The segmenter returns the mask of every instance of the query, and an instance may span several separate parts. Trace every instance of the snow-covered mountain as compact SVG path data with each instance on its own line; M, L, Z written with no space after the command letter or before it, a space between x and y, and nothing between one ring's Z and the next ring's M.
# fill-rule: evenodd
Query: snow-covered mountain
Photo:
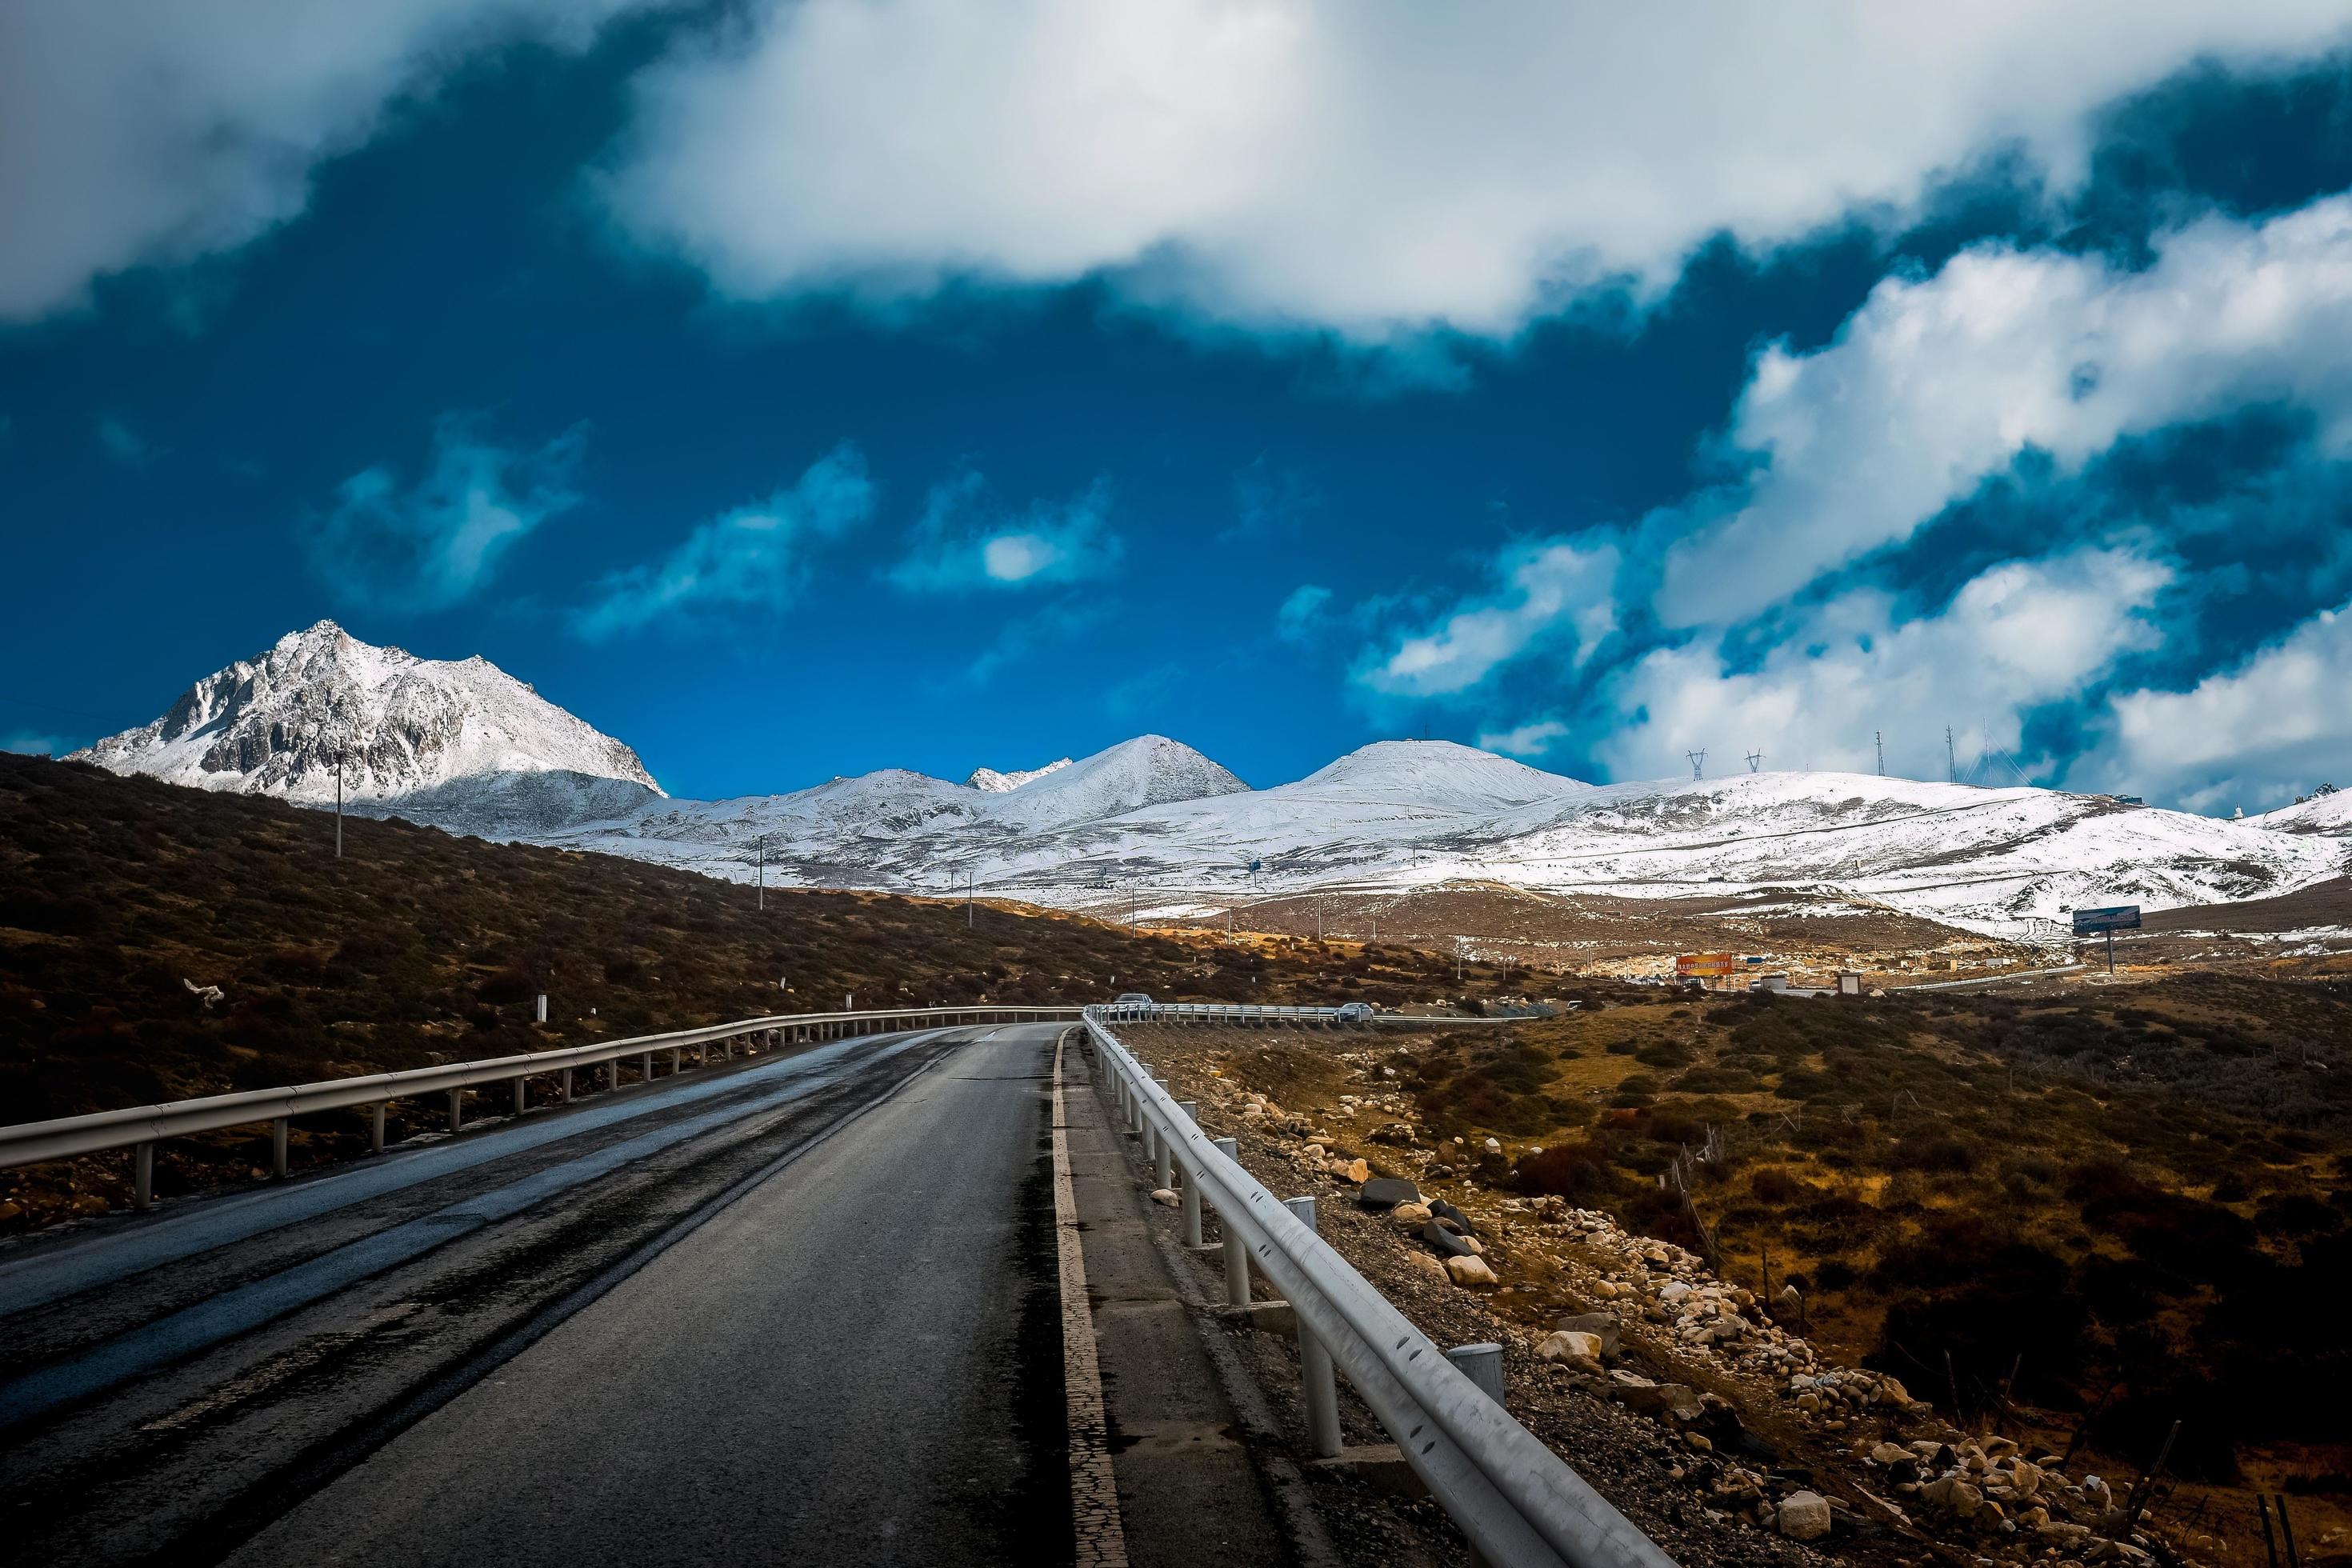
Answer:
M2137 900L2153 909L2265 896L2341 874L2346 850L2334 840L2042 789L1994 789L1841 773L1777 773L1596 787L1449 742L1377 742L1295 783L1255 791L1176 742L1147 737L1080 762L1017 791L995 795L910 773L873 773L789 795L708 805L674 802L559 837L562 842L735 876L749 874L764 836L770 873L815 883L944 891L966 885L1049 904L1085 905L1131 881L1154 889L1160 901L1208 903L1313 888L1402 889L1467 880L1635 898L1716 894L1762 886L1815 888L1979 929L2013 931L2085 904ZM1188 797L1178 792L1204 773L1223 787ZM1098 792L1091 781L1113 778L1127 787Z
M2332 789L2247 820L2261 826L2284 832L2352 837L2352 790Z
M1064 757L1036 769L1003 772L984 767L975 769L965 782L970 786L992 794L1007 793L1072 764L1072 758Z
M662 794L632 748L598 731L479 657L440 662L364 643L324 620L194 683L160 719L73 753L73 759L202 788L272 795L315 805L335 799L340 752L345 801L356 811L407 815L457 829L520 835L627 813Z
M771 881L946 892L967 886L1056 906L1100 904L1116 887L1149 886L1158 901L1207 904L1316 888L1411 889L1466 880L1642 899L1806 887L1990 931L2015 931L2084 904L2135 901L2157 909L2278 894L2343 873L2352 830L2352 795L2331 795L2264 817L2231 822L2038 788L1990 789L1843 773L1779 773L1596 787L1451 742L1389 741L1362 747L1298 781L1256 791L1198 751L1154 734L1024 773L979 769L963 784L894 768L785 794L705 803L664 797L635 754L478 658L442 664L358 642L324 622L199 683L156 723L103 741L77 756L123 771L319 804L333 797L333 750L347 750L346 791L362 810L391 811L463 831L610 852L744 879L764 860Z

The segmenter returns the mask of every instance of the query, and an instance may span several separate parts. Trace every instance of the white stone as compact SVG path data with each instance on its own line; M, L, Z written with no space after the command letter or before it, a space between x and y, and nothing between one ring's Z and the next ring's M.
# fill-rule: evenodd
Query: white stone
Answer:
M1782 1500L1778 1507L1778 1527L1784 1535L1798 1541L1815 1540L1829 1533L1832 1527L1831 1509L1825 1499L1811 1491L1799 1491Z

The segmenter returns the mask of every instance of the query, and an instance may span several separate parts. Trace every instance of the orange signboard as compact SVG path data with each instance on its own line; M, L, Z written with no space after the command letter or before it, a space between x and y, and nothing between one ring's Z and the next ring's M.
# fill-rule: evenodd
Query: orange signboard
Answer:
M1675 973L1678 978L1727 978L1738 973L1738 962L1737 955L1730 953L1697 953L1678 955L1675 961Z

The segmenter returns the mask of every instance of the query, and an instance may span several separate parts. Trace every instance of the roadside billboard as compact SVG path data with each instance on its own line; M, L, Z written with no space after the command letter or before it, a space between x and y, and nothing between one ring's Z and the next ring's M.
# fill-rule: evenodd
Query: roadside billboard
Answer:
M2081 936L2121 930L2137 930L2142 925L2140 906L2130 905L2092 909L2081 909L2072 911L2074 935Z
M1738 956L1731 953L1696 953L1677 955L1675 962L1675 975L1678 980L1700 979L1708 980L1729 978L1739 971Z

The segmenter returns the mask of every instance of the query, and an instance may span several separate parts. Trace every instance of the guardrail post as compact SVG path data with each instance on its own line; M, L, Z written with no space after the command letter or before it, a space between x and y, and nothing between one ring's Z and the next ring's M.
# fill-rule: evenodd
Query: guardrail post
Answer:
M385 1144L385 1128L386 1102L379 1101L371 1106L371 1153L380 1154L383 1152Z
M448 1113L449 1130L453 1134L461 1131L463 1122L462 1109L462 1099L464 1091L462 1088L453 1088L448 1092Z
M1202 1245L1202 1223L1200 1184L1194 1172L1183 1171L1181 1193L1181 1205L1184 1247L1197 1248ZM1196 1126L1199 1108L1197 1102L1182 1102L1179 1108Z
M573 1090L573 1069L568 1066L560 1070L560 1095L561 1100L567 1103L572 1100Z
M1250 1303L1250 1293L1246 1244L1236 1227L1227 1216L1220 1215L1223 1235L1223 1245L1228 1303L1238 1308ZM1213 1146L1230 1159L1238 1159L1238 1141L1230 1137L1213 1140Z
M641 1055L640 1062L641 1077L646 1082L651 1082L654 1077L653 1052L647 1051Z
M1156 1137L1155 1146L1157 1187L1163 1189L1172 1187L1176 1182L1171 1139L1164 1130Z
M272 1124L273 1159L273 1174L278 1178L284 1178L289 1174L289 1141L290 1117L275 1118Z
M607 1089L615 1091L621 1087L621 1058L615 1057L607 1062Z
M681 1071L682 1050L678 1047L673 1047L670 1051L670 1070L673 1077Z
M1303 1388L1310 1447L1317 1458L1337 1458L1341 1450L1334 1365L1330 1353L1302 1319L1297 1326ZM1285 1200L1285 1206L1311 1231L1317 1228L1316 1199L1310 1195Z
M1444 1353L1468 1378L1499 1407L1505 1405L1503 1348L1499 1343L1481 1342L1450 1348Z
M152 1206L154 1152L153 1141L143 1141L135 1145L134 1159L134 1206L142 1211Z

